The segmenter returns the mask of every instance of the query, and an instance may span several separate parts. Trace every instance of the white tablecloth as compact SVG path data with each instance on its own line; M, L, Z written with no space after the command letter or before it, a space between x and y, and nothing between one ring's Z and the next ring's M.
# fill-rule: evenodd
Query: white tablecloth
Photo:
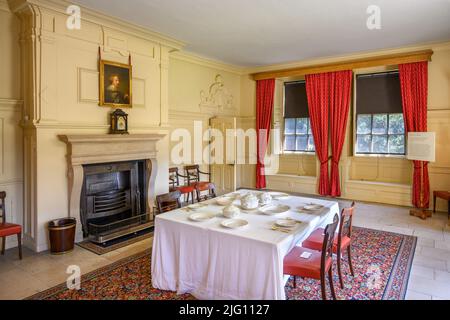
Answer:
M259 213L243 213L238 217L246 220L250 223L241 229L226 229L219 224L226 218L219 215L211 220L203 222L193 222L187 217L194 212L179 209L156 216L151 269L153 287L165 290L176 291L180 294L190 293L199 299L250 299L254 300L271 299L285 299L284 286L287 278L283 276L283 258L296 244L300 244L314 230L331 222L334 215L339 212L338 202L292 196L285 200L277 200L277 202L291 206L291 211L274 216L269 216ZM302 221L291 234L270 230L275 220L287 217ZM303 204L318 203L327 207L319 214L311 214L301 213L296 209ZM195 212L209 212L219 214L223 208L215 203L214 199L209 201L210 205L196 210ZM251 190L239 190L242 195Z

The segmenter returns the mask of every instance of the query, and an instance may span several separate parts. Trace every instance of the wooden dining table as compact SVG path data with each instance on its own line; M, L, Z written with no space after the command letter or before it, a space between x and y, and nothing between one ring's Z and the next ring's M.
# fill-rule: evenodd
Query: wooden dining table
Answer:
M285 300L284 286L289 276L283 275L283 258L294 246L299 245L318 227L322 227L331 222L335 214L339 212L338 202L294 196L284 196L272 201L272 204L280 204L288 206L288 211L269 216L260 210L242 210L238 218L247 221L247 225L236 229L226 228L221 223L227 219L222 214L223 207L214 198L201 204L175 210L156 216L152 254L151 269L153 286L158 289L174 291L180 294L189 293L198 299L214 299ZM287 230L275 227L277 220L287 218L296 221L295 227ZM244 189L227 195L236 206L240 206L240 197L247 193L256 191ZM202 222L192 221L190 215L200 212L211 214L212 218ZM302 207L309 204L317 204L323 206L319 211L307 211Z

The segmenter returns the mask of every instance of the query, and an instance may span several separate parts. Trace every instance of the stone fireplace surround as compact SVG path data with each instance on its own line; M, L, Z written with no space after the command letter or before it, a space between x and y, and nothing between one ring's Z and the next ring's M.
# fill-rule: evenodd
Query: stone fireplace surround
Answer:
M80 200L84 174L83 165L89 164L102 163L137 160L145 160L146 166L146 179L148 190L148 196L146 200L146 213L151 213L155 196L155 182L157 171L157 162L156 158L157 154L156 143L166 135L162 134L138 134L122 135L100 134L76 134L72 135L58 135L59 139L67 144L67 154L66 156L68 168L69 204L69 216L77 219L76 242L81 242L83 238L80 214Z

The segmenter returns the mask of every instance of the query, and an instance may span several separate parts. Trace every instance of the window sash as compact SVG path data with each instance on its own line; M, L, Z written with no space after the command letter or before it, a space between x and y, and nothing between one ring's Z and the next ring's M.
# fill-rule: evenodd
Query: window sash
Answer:
M283 143L283 152L298 152L311 153L315 153L315 146L313 146L314 150L309 150L308 148L310 139L312 138L312 133L310 123L310 119L309 117L307 118L284 118ZM297 128L298 120L301 119L307 119L306 128L306 133L297 133ZM306 149L297 149L297 140L299 137L306 138ZM293 132L287 133L286 132L286 120L287 120L290 119L294 120L294 125ZM294 149L287 149L286 146L286 137L294 137Z
M355 149L355 155L389 155L402 156L406 155L406 135L405 128L403 128L403 133L390 133L391 119L391 115L396 115L400 113L381 113L379 114L375 113L375 114L357 114L355 118L355 133L355 141L354 145ZM373 133L374 115L386 115L386 130L382 133ZM370 128L369 133L358 133L358 121L360 116L369 116L371 117ZM403 136L403 153L391 151L390 146L391 137L395 136ZM386 137L386 148L387 152L378 151L374 151L374 137ZM370 139L366 141L369 147L369 151L359 151L359 140L365 137Z

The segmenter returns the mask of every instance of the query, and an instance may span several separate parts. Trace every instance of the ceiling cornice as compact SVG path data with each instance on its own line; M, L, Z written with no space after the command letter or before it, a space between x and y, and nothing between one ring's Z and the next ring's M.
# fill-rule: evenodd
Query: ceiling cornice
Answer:
M197 64L203 66L210 68L216 69L239 75L243 75L247 73L244 67L234 65L208 58L203 57L189 52L183 51L178 51L171 53L170 58Z
M77 4L82 10L82 19L92 23L102 25L115 30L158 43L165 46L172 48L172 50L181 50L186 44L186 43L164 35L156 32L150 31L149 29L130 23L119 18L113 17L83 6ZM21 11L28 6L35 6L58 12L66 15L66 8L74 3L64 0L8 0L10 10L13 12Z

